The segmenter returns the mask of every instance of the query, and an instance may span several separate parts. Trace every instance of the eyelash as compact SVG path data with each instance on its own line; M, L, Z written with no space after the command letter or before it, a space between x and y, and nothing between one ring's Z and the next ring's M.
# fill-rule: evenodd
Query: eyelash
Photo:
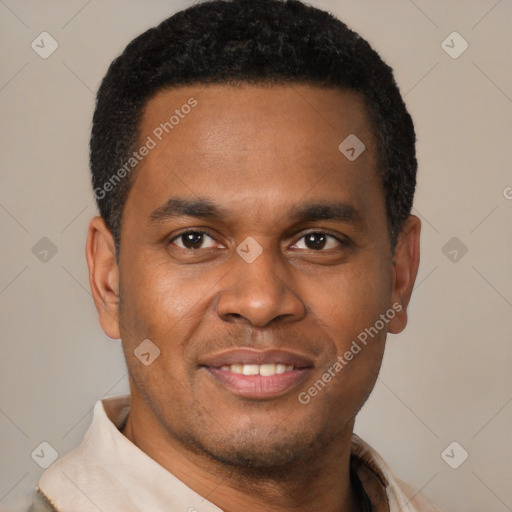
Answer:
M340 247L345 248L350 245L348 240L343 238L328 231L322 230L312 230L303 234L294 244L295 245L298 241L311 234L322 234L332 238L336 240L340 245ZM195 229L189 229L179 233L169 240L169 245L181 237L189 233L194 233L206 235L215 240L215 237L210 233L208 231ZM330 249L319 249L321 250L308 249L314 252L325 252ZM180 249L188 251L198 251L202 249L191 249L179 247Z

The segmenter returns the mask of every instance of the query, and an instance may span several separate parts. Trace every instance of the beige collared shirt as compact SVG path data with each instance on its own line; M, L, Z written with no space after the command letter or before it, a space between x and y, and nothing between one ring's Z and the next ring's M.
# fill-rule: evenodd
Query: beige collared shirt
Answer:
M195 492L143 452L119 431L129 414L129 394L105 399L96 403L93 420L80 445L54 463L43 475L38 484L36 496L31 511L86 512L223 512L219 508ZM354 465L376 512L441 512L429 500L396 478L381 457L357 435L353 434L351 449Z

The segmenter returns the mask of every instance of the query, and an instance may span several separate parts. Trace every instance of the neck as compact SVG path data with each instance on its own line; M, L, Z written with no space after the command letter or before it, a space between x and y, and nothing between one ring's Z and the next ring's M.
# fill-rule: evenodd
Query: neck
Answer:
M122 433L145 453L196 492L207 499L225 512L282 512L292 510L299 512L313 511L332 512L346 511L359 512L360 507L350 481L350 442L353 426L353 421L337 434L331 443L315 453L284 467L277 468L253 469L228 466L182 443L167 433L141 400L132 400L130 413Z

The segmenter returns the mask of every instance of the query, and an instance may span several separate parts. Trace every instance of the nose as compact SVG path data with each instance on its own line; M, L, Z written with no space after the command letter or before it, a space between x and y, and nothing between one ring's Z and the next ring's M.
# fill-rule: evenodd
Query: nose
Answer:
M241 318L253 326L263 327L273 322L292 322L300 320L304 317L306 309L303 302L294 290L292 272L286 268L279 254L275 254L267 247L255 260L249 263L236 253L233 256L232 269L222 281L223 287L217 298L217 314L224 321L236 321Z

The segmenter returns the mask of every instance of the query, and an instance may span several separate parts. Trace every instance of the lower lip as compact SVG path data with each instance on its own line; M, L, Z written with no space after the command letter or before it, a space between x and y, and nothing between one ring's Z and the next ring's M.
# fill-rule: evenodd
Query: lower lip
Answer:
M209 367L205 367L208 372L221 384L235 394L248 398L260 399L277 397L284 394L297 386L306 379L312 368L307 368L295 369L291 371L271 376L249 375L240 374L218 368Z

